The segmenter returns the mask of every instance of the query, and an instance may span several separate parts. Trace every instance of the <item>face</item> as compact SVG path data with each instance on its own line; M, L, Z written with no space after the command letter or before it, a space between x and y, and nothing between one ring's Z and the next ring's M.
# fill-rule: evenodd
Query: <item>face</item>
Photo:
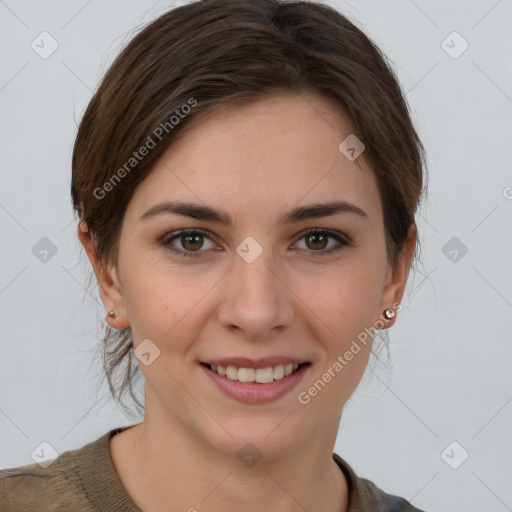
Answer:
M351 162L337 147L352 131L343 112L328 100L312 94L275 97L217 113L188 130L160 159L149 176L137 187L125 214L119 241L118 266L99 286L107 310L114 309L117 317L107 321L116 328L131 326L136 350L144 353L140 366L146 381L146 421L166 421L219 451L234 454L249 440L265 454L280 455L337 431L342 407L355 389L365 369L371 349L372 327L390 326L392 321L382 322L382 311L401 301L411 255L393 272L387 259L381 201L375 178L363 154ZM176 211L176 203L191 203L195 206ZM300 366L289 375L280 378L293 364ZM324 206L337 203L338 209ZM256 379L264 382L239 382Z

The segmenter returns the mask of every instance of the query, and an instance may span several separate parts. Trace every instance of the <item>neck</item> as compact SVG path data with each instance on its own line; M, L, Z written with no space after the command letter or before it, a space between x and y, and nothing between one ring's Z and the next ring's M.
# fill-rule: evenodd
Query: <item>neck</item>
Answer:
M252 445L246 445L247 458L222 452L196 435L174 418L150 413L147 406L143 422L112 438L111 449L113 460L122 482L137 505L143 510L169 510L168 504L173 503L173 510L193 511L225 512L227 502L233 510L238 509L250 512L277 510L284 512L303 510L347 511L348 506L348 489L344 474L331 457L338 428L322 432L308 444L301 444L285 454L275 457L265 457Z

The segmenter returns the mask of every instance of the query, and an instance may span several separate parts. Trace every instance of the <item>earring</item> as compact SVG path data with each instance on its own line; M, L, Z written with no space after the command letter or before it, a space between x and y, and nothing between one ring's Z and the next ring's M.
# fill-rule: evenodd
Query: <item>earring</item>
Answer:
M396 314L394 310L389 309L385 309L383 315L384 313L384 317L389 320L394 318Z
M116 318L116 315L114 311L110 311L109 313L108 311L108 316L112 318Z

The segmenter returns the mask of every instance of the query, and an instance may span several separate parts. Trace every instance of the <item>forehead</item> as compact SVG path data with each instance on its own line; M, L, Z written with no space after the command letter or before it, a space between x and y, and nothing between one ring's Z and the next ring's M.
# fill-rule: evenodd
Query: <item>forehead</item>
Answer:
M343 110L330 100L313 94L278 96L243 105L227 108L209 115L180 136L160 158L147 178L137 188L128 207L135 214L141 214L157 202L176 199L198 202L233 212L240 218L250 214L274 217L295 205L341 200L352 202L372 216L378 216L380 212L380 197L373 173L363 153L354 161L350 161L339 149L339 145L352 133L349 121Z

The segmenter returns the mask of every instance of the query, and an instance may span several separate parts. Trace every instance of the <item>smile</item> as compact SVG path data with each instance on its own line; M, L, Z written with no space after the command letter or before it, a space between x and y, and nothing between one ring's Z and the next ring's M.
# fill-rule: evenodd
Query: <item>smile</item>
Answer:
M201 362L199 366L209 380L221 394L237 401L249 404L258 404L275 400L287 394L298 386L310 369L312 363L293 363L279 364L257 368L242 366L212 364Z
M254 382L262 384L266 384L275 380L279 380L291 374L299 368L300 364L291 364L271 366L263 368L249 368L232 366L214 365L210 365L206 365L214 372L231 380L242 382Z

